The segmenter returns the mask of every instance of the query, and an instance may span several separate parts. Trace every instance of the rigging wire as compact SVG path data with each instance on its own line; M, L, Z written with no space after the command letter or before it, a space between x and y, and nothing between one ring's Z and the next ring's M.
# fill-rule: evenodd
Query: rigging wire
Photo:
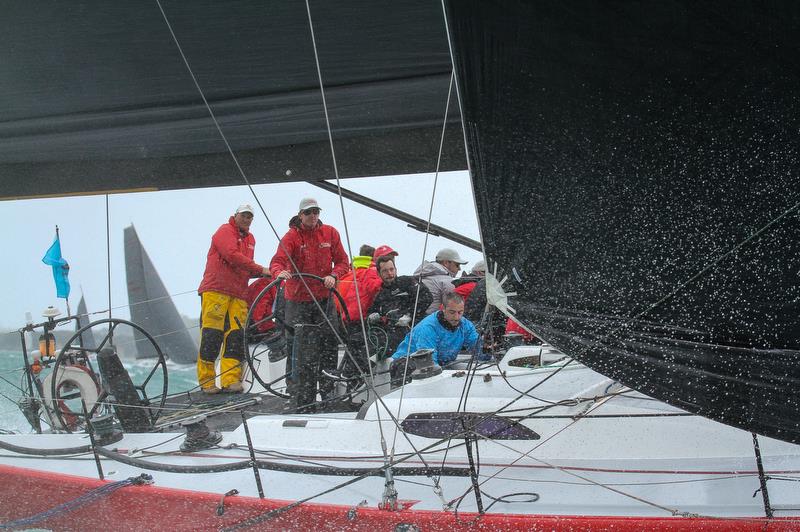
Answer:
M353 256L349 232L342 194L336 154L332 135L330 118L328 110L326 94L321 69L312 16L309 1L305 0L306 8L315 61L316 70L321 94L326 126L338 196L348 250L348 256ZM374 387L374 377L372 367L370 363L369 341L365 326L364 313L359 292L358 276L353 271L353 284L355 291L360 323L364 341L364 347L367 359L366 364L369 374L370 381ZM386 452L386 442L381 423L379 425L380 429L381 445L385 455L385 459L388 464L389 458ZM376 408L377 414L380 422L380 408Z
M600 482L598 482L585 476L574 472L531 455L535 450L573 426L584 417L580 416L546 438L537 442L532 449L526 452L520 451L498 440L486 440L519 454L520 456L479 483L482 485L495 477L524 458L530 458L551 468L581 479L595 486L603 488L645 504L665 511L675 516L687 514L676 509L667 507L657 503L629 493ZM609 395L591 406L585 413L586 414L598 409L615 397L614 395ZM469 489L462 497L469 493Z
M422 255L420 264L424 266L430 232L430 227L438 182L445 135L452 91L454 83L454 72L451 71L448 93L437 155L437 159L431 198L427 220L427 225L424 238ZM407 352L405 356L402 378L401 382L405 383L407 376L410 358L410 354L419 301L419 296L422 283L422 272L420 267L420 272L416 280L417 283L414 304L412 314L411 328L409 332L409 340L407 344ZM399 399L396 416L399 417L404 397L405 386L401 386ZM394 455L398 429L396 426L392 440L391 455ZM438 481L435 486L438 490Z
M109 194L105 194L106 231L107 263L107 279L108 301L108 319L112 319L112 305L111 282L112 282L111 275L110 239L110 221L109 198Z
M279 247L287 256L295 272L300 273L299 269L283 245L281 239L254 190L219 123L186 57L163 7L160 0L155 0L171 36L193 82L212 120L217 131L224 143L227 151L234 163L239 173L255 200L274 234L279 242ZM343 343L345 347L345 352L359 372L363 374L360 365L341 337L336 327L331 321L327 314L311 291L304 277L300 275L298 277L310 295L317 308L339 343ZM393 423L399 424L396 418L392 416L382 399L372 387L373 392L377 399L386 409ZM412 447L415 447L408 436L404 437Z

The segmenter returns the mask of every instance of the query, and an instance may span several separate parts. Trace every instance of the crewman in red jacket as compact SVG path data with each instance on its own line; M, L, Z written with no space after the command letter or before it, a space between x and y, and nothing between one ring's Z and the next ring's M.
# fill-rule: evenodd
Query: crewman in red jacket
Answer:
M247 317L248 308L246 297L249 278L269 274L268 269L254 262L255 239L249 231L254 211L250 205L244 204L238 207L234 215L213 234L205 270L198 292L201 297L201 338L197 366L198 381L203 392L210 394L222 392L238 393L243 390L241 379L244 348L243 327ZM216 386L215 363L222 347L223 352L220 364L220 387Z
M317 390L327 399L333 387L333 382L322 377L322 371L335 369L337 363L338 345L337 336L332 326L336 324L335 306L328 304L332 289L336 286L337 280L349 271L349 262L336 229L321 222L319 218L321 209L314 198L305 198L300 202L298 214L289 221L289 230L282 238L270 265L272 276L285 279L285 320L287 327L287 348L290 354L287 358L287 392L291 395L295 407L301 411L315 411ZM324 279L322 283L314 279L293 275L299 272L312 274ZM298 328L304 332L298 334Z

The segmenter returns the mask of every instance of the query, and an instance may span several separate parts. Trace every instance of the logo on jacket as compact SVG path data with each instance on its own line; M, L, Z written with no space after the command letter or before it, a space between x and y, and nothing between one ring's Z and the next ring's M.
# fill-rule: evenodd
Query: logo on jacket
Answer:
M319 247L322 248L330 248L331 246L331 244L327 242L322 242L324 243L320 243Z

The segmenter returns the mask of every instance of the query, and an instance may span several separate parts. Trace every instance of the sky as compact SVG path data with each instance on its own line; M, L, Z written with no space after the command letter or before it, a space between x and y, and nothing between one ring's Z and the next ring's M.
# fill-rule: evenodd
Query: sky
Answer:
M59 227L63 257L69 262L71 291L69 302L73 314L83 292L89 313L107 310L109 305L106 215L107 201L110 243L111 303L113 317L129 319L124 259L123 228L133 223L143 245L180 313L193 318L199 316L199 298L196 291L202 277L211 236L230 217L240 203L250 203L258 212L258 206L249 188L244 186L77 197L35 199L0 202L0 224L3 228L1 243L5 258L0 261L0 276L4 285L4 304L0 306L0 329L7 330L24 326L26 312L31 312L36 322L47 305L54 305L66 316L64 299L57 299L51 268L40 261L55 237L55 225ZM253 189L266 213L256 213L251 229L256 239L255 261L267 267L303 196L316 198L322 209L321 220L339 230L346 253L357 256L361 244L389 245L398 251L397 266L400 274L411 274L424 258L431 260L442 247L455 248L469 267L482 258L480 253L440 237L428 236L427 248L423 256L426 234L406 227L406 223L345 199L343 211L338 196L306 183L257 185ZM427 220L432 196L435 202L431 222L476 240L480 239L471 186L467 172L448 172L439 175L434 197L434 174L353 179L342 180L343 187ZM105 314L91 316L91 320L105 318Z

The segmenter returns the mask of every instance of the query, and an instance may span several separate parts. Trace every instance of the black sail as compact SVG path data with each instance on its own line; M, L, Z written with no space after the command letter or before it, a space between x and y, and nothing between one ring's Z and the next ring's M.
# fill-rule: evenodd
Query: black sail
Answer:
M0 199L135 190L158 190L244 184L185 65L157 3L82 0L78 2L14 3L5 6L0 21L0 46L5 52L0 70L0 175L15 177L0 181ZM332 179L334 173L306 5L304 1L202 0L162 0L161 5L195 77L251 184ZM435 171L438 143L452 74L441 4L431 0L352 0L331 2L315 0L310 3L340 177L358 177ZM465 159L458 111L454 105L440 169L464 169Z
M191 364L197 360L197 347L154 266L141 243L133 225L124 228L126 275L131 321L143 327L155 340L161 349L172 361L182 364ZM136 348L136 358L148 358L157 356L153 346L138 330L134 329Z
M721 422L791 442L800 442L800 30L800 4L793 2L534 2L453 1L447 6L475 193L487 256L518 278L511 304L520 318L540 336L596 370L663 401Z

